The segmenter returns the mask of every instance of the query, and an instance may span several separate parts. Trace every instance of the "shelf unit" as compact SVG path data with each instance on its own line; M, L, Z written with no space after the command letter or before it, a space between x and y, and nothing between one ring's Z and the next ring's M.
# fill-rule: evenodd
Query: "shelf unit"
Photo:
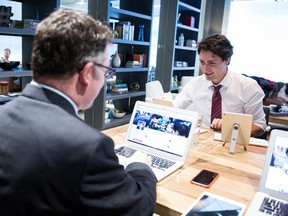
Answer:
M92 126L100 130L109 128L128 123L135 103L138 100L145 100L145 85L148 79L149 63L149 57L151 45L150 41L151 37L152 18L153 10L153 0L147 0L140 3L134 0L120 0L116 1L110 0L106 1L102 0L97 0L89 2L88 8L94 8L93 4L97 5L97 11L91 11L91 15L95 17L99 17L110 22L111 27L119 22L123 22L128 21L135 26L134 35L134 40L126 40L119 38L114 39L113 43L117 48L118 53L126 53L126 60L133 60L133 54L146 54L146 64L144 67L134 68L126 68L123 59L120 67L116 68L116 80L121 80L122 83L126 83L129 90L127 93L117 94L107 92L106 88L103 88L96 99L91 109L85 111L84 120ZM109 123L105 122L105 108L108 101L113 101L115 108L124 110L126 114L122 119L111 119ZM144 25L144 41L138 41L139 25ZM131 91L130 86L131 82L138 82L141 88L137 91Z
M156 72L155 79L160 81L165 92L177 92L178 90L179 82L182 76L194 76L198 74L197 49L191 46L186 46L187 39L194 40L197 42L200 40L199 35L201 23L202 4L202 0L171 0L167 1L161 1L160 24L158 44L157 59ZM179 46L177 42L179 37L183 33L185 39L184 46ZM185 17L194 17L194 24L188 25L185 21ZM177 67L173 64L177 61L182 62L187 62L188 65ZM178 82L174 86L174 77L177 77Z
M127 60L132 60L133 54L146 54L146 66L138 68L126 68L122 65L120 68L116 68L116 79L125 83L130 87L131 82L138 82L140 86L139 91L131 91L121 94L114 94L107 92L105 86L101 91L94 103L91 109L84 111L84 117L85 121L92 126L100 130L128 123L133 108L136 101L145 99L145 85L148 79L149 63L151 31L153 8L153 0L147 0L140 3L134 0L88 0L88 13L95 18L101 18L108 21L128 21L135 26L134 36L134 40L124 40L119 38L115 38L113 43L118 46L118 52L127 53ZM22 37L22 67L11 71L0 71L0 77L24 77L28 79L25 84L31 80L32 72L26 68L26 63L31 61L33 38L36 31L28 29L8 28L0 27L0 34L10 36L18 36ZM47 1L31 0L14 0L22 3L22 19L34 19L41 20L51 13L54 9L60 7L60 0ZM105 109L107 101L113 100L117 107L123 109L127 113L122 119L112 119L110 123L105 124ZM138 25L144 25L144 41L138 41ZM22 84L22 89L26 86ZM115 8L115 2L117 6Z
M0 68L0 78L17 77L22 77L22 81L21 85L23 89L27 83L31 80L32 71L26 68L26 63L31 61L33 38L35 34L35 30L29 29L12 28L12 27L6 28L8 27L0 27L0 35L11 36L15 36L22 37L22 57L21 61L23 66L9 71L4 71ZM50 12L59 7L59 3L57 0L53 1L43 1L33 0L15 0L12 2L18 2L22 3L22 20L26 19L30 19L41 20L47 16ZM13 7L12 10L13 13Z

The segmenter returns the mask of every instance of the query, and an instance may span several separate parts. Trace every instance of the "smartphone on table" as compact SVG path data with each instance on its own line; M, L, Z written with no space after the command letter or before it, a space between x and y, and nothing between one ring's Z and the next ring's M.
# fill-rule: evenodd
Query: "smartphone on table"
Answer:
M211 171L203 169L203 170L198 173L191 181L191 183L195 184L208 188L214 183L219 176L219 173L218 173Z

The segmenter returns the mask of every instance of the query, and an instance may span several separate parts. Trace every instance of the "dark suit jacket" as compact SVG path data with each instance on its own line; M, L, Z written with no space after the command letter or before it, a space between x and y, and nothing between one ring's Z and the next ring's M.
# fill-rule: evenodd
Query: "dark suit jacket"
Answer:
M89 215L98 216L127 215L131 216L140 215L152 215L156 200L156 181L152 170L146 165L142 163L131 163L125 171L123 166L119 165L117 157L114 152L114 143L110 138L88 125L76 115L70 103L58 94L29 84L20 96L7 104L0 106L0 216L63 215Z

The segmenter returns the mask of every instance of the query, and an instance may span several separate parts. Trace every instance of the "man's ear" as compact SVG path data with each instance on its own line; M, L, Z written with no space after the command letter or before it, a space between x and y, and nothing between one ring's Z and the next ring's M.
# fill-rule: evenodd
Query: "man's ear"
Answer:
M225 59L225 64L228 65L230 64L231 57L227 57L226 61Z
M87 86L92 78L93 78L94 68L94 66L92 62L89 62L85 64L83 68L79 73L79 82L84 85Z

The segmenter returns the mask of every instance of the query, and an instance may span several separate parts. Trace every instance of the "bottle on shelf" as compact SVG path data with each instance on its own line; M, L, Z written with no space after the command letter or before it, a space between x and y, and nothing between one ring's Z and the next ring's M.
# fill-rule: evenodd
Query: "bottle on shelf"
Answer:
M144 41L144 27L146 26L142 25L139 25L139 30L138 41Z
M178 39L178 45L180 46L184 46L184 35L185 34L181 33Z

